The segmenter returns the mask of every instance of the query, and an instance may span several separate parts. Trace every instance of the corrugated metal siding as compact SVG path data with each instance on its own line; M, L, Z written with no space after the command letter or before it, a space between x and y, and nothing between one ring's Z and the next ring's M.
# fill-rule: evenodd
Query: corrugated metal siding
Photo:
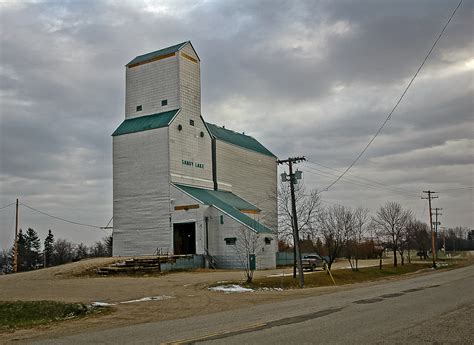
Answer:
M153 254L158 248L164 252L170 251L170 206L169 183L168 147L168 138L167 127L143 132L134 133L113 137L113 206L114 228L113 255L119 256Z

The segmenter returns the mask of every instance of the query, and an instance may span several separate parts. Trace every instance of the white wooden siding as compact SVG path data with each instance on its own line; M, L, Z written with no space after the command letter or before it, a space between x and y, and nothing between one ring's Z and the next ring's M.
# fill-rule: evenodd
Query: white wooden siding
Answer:
M213 188L212 171L212 156L211 139L203 122L200 118L193 117L189 112L182 110L169 127L170 145L170 170L172 182L186 184L200 187ZM183 160L193 162L193 166L183 164ZM190 125L189 120L194 118L194 126ZM180 123L182 126L182 131L177 130ZM197 164L204 164L203 168L195 166ZM204 137L199 136L202 131L204 133Z
M179 93L178 58L177 54L174 56L130 68L126 67L126 93L125 118L131 118L163 112L169 110L175 109L180 107L179 100ZM161 101L167 99L167 106L161 106ZM142 105L142 111L136 111L136 107Z
M259 219L263 224L276 231L277 227L277 165L275 157L268 156L227 143L217 139L216 147L217 153L217 178L220 183L218 188L226 189L224 183L232 185L232 192L255 205L262 210L262 212Z
M155 250L170 251L170 206L168 148L168 137L167 128L161 128L152 130L113 137L113 215L114 219L113 246L113 256L120 256L154 254Z
M209 252L216 260L219 268L232 268L241 269L242 265L236 253L236 247L233 245L227 245L225 239L235 237L237 242L241 236L241 231L253 231L248 228L214 207L210 207L207 213L209 220ZM276 267L276 259L275 240L272 241L271 245L265 245L265 237L275 237L271 234L259 234L257 250L256 249L257 269L270 269ZM220 223L220 216L223 216L223 224Z
M191 45L188 42L180 51L178 59L179 59L179 79L180 105L182 109L188 112L196 117L200 117L201 113L201 93L200 70L200 62ZM197 60L196 62L190 60L183 56L183 53Z
M172 185L171 186L171 200L172 220L172 224L180 223L195 222L196 226L196 254L203 254L205 246L205 224L204 215L209 207L200 203ZM174 210L174 206L195 205L199 204L199 209L179 210ZM173 232L171 232L170 242L174 244L173 236Z

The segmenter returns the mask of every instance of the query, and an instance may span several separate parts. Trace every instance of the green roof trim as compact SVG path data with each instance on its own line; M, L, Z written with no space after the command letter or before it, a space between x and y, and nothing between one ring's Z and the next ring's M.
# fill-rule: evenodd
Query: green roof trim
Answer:
M268 156L277 157L254 138L250 136L217 126L217 125L206 123L210 132L215 138L237 146L242 147Z
M178 51L185 45L191 41L186 41L181 43L168 47L152 52L142 55L136 57L126 65L126 66L143 62L156 58L160 56L169 54L174 53Z
M142 116L124 120L114 132L111 136L116 136L159 128L166 127L169 125L172 120L181 109L176 109L160 113L150 115Z
M272 233L272 230L241 212L239 210L259 210L258 208L241 198L231 192L225 191L218 191L189 186L178 184L174 184L176 187L200 202L207 205L212 205L241 223L252 229L258 233Z

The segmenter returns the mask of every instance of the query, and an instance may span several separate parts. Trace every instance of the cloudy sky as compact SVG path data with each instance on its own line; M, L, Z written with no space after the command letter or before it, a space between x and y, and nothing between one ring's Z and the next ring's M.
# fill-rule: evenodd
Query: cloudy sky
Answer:
M401 94L459 1L201 1L67 1L27 2L0 0L0 207L10 204L18 197L22 203L58 217L94 225L105 225L112 216L111 134L124 118L124 66L135 56L191 39L201 59L202 111L206 120L256 137L280 158L304 154L312 163L299 164L307 187L323 189L336 178L339 170L344 170L373 136ZM397 201L412 209L421 220L428 221L427 201L420 199L422 190L430 189L441 192L433 207L443 207L442 226L474 226L474 131L473 100L474 82L473 1L465 0L429 59L389 122L351 172L322 196L326 206L331 202L353 207L362 205L374 210L385 201ZM49 228L56 236L90 244L104 236L105 231L69 224L44 216L22 206L20 210L20 226L36 228L42 239ZM0 210L0 249L12 244L14 229L14 206Z

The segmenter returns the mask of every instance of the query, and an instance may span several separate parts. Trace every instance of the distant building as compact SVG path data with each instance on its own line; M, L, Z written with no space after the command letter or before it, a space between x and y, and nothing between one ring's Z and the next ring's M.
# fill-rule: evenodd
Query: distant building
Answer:
M200 60L191 43L187 41L183 43L137 57L126 65L126 92L125 119L113 134L113 256L131 256L161 253L182 254L208 254L214 257L219 267L239 267L235 251L235 244L239 239L239 232L250 231L258 233L257 268L275 268L277 213L277 166L276 157L253 137L205 122L201 115Z

